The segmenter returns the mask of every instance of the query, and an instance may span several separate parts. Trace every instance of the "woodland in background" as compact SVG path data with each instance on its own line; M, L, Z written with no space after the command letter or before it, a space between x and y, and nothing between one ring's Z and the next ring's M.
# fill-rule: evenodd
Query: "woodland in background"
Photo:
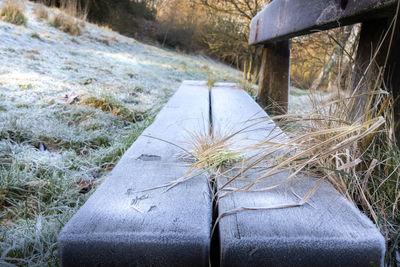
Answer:
M271 0L124 0L40 0L46 4L61 7L71 6L85 15L88 21L107 26L125 35L133 37L146 42L155 43L184 52L205 54L244 71L243 80L254 83L258 83L262 47L248 47L249 25L252 18L268 4ZM291 85L303 89L333 90L339 88L343 89L349 88L351 72L353 68L353 60L356 50L360 27L355 25L305 36L293 39L291 45L292 60L291 65Z

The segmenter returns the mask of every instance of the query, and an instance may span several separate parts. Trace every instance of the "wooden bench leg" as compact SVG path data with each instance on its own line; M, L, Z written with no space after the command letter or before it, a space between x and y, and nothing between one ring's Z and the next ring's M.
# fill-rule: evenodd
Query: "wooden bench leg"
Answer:
M286 40L265 45L262 57L258 96L258 102L262 108L266 110L269 115L278 115L285 114L288 109L289 81L290 75L290 52L289 41Z

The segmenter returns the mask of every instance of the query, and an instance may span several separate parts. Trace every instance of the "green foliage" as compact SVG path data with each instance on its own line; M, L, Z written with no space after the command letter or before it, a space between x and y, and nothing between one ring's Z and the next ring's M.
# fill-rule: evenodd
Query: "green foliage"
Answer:
M307 90L304 90L291 87L289 92L291 96L306 96L310 94L311 93Z
M243 80L241 80L239 84L240 84L240 88L241 88L247 92L251 97L255 98L257 94L257 86L256 86L253 84Z

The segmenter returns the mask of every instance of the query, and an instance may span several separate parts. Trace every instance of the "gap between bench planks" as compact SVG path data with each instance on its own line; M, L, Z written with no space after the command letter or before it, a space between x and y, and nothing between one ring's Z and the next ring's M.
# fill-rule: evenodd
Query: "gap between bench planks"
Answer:
M109 176L64 228L59 237L59 252L61 266L209 266L209 251L213 249L212 266L233 266L354 266L367 265L371 262L382 265L385 248L383 237L369 219L353 206L328 184L324 183L312 199L313 207L307 206L286 209L242 212L226 216L220 220L217 229L217 238L210 249L210 236L213 207L207 175L203 175L175 187L165 193L163 189L140 193L134 192L168 183L184 176L189 168L186 163L179 161L176 156L182 151L175 146L147 136L152 136L180 145L187 137L185 131L215 131L222 129L238 130L245 126L250 118L268 116L244 91L236 89L234 84L218 83L209 91L204 82L186 81L158 115L153 123L136 141L125 154ZM217 212L214 217L236 208L273 205L293 201L285 187L275 190L261 193L241 192L219 199ZM237 142L249 144L272 133L281 131L271 121L239 136ZM300 194L307 192L315 182L311 177L294 186ZM275 176L272 180L277 181L286 178L286 173ZM214 127L209 128L210 121Z

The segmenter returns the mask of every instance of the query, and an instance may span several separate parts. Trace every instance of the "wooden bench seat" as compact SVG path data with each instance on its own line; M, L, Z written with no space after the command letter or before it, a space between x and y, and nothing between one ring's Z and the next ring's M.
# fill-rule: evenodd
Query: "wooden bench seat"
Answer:
M382 266L385 253L385 240L373 223L328 183L323 182L310 201L311 206L306 204L300 207L279 209L244 211L235 213L222 218L219 223L220 249L220 265L232 267L237 266L369 266ZM222 86L213 88L211 96L213 120L213 126L216 130L225 128L236 131L255 123L249 119L264 118L269 116L242 90ZM288 183L275 189L261 192L236 192L220 199L218 209L220 215L233 210L243 208L271 207L299 203L299 199L292 194ZM248 145L272 136L280 139L286 138L271 120L246 129L244 133L236 136L236 144L241 143ZM300 196L305 196L317 182L314 178L303 177L293 184L293 190ZM265 188L277 184L287 178L289 174L284 172L266 179L252 189ZM231 186L238 188L261 176L260 172L235 183ZM222 185L227 180L219 180L217 184Z
M209 102L209 90L203 83L194 83L186 82L182 86L158 115L153 123L137 140L125 154L109 176L64 228L58 239L60 261L63 266L206 266L208 261L212 213L208 182L205 176L195 179L174 188L163 194L166 188L140 193L135 192L168 183L184 176L188 169L187 164L177 160L176 155L181 152L180 149L165 142L143 136L148 135L178 143L185 141L185 130L195 131L199 128L208 127Z
M240 192L219 199L217 212L212 219L213 204L206 174L181 184L164 193L165 188L139 193L138 191L166 184L184 176L188 169L187 165L175 156L182 151L175 146L147 136L159 138L181 145L187 138L184 130L208 132L210 108L214 130L224 129L237 130L243 128L251 119L268 116L244 91L236 89L233 84L216 84L210 93L204 82L185 82L156 118L154 123L143 133L121 159L110 175L62 230L58 241L61 266L209 266L210 249L213 253L211 266L359 266L382 265L385 251L385 241L373 223L342 196L329 183L322 183L308 205L294 208L237 212L222 218L218 225L219 241L210 243L212 220L229 211L243 207L264 207L299 202L290 192L287 184L273 190L262 192ZM251 144L272 134L279 134L279 138L287 138L272 121L266 121L237 136L237 144ZM295 182L293 187L297 194L305 195L316 182L314 178L305 178ZM257 185L263 187L287 178L288 173L281 173ZM235 186L240 186L260 176L254 175L236 182ZM216 183L219 187L224 181L220 179Z

